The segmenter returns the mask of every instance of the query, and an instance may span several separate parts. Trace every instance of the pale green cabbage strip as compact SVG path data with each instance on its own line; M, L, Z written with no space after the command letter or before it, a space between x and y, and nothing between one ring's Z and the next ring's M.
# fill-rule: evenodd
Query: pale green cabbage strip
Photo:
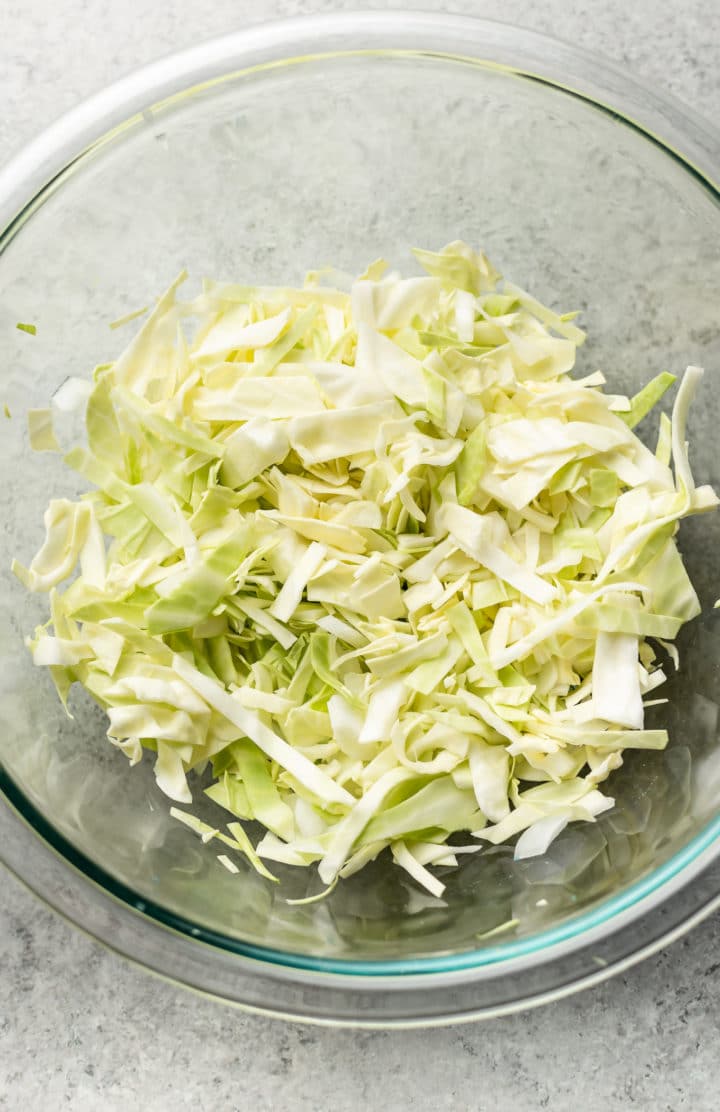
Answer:
M46 541L29 566L13 569L30 590L50 592L51 619L29 643L36 663L49 666L62 698L79 681L109 714L108 738L135 763L151 749L159 786L175 802L192 805L188 776L211 765L215 780L206 793L227 812L228 834L207 826L189 811L172 811L207 840L216 837L274 880L266 861L317 867L323 886L351 874L389 847L394 861L436 897L445 887L433 868L457 865L458 856L517 836L516 857L542 854L569 821L592 821L614 803L600 788L628 748L663 748L668 734L644 728L644 702L666 679L648 637L669 642L701 609L674 542L680 518L716 507L714 492L693 482L686 447L686 413L702 372L688 367L654 455L630 431L675 380L663 373L633 400L604 394L602 374L571 379L581 329L502 280L483 255L455 242L439 253L415 252L429 276L403 279L376 263L348 290L325 287L312 275L301 289L206 284L194 301L179 301L176 281L116 363L96 368L92 393L72 379L53 400L58 415L86 402L87 442L65 458L95 488L76 502L53 500L45 513ZM57 447L48 411L31 413L32 441L44 451ZM256 819L268 832L255 847L240 822Z

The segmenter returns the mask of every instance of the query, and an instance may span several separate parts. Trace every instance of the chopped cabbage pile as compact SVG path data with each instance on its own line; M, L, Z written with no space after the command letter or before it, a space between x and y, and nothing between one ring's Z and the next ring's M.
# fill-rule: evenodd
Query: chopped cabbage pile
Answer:
M671 420L663 414L654 454L631 431L675 380L663 373L632 399L603 392L603 374L570 377L583 336L570 314L558 315L501 277L483 255L456 241L439 252L414 251L427 276L404 279L377 261L355 282L333 272L309 274L302 288L205 284L200 295L183 302L174 283L116 362L96 368L93 383L69 379L52 399L55 416L86 405L87 441L64 458L94 488L77 501L52 500L45 515L46 540L28 568L13 566L29 590L49 592L50 618L29 643L36 664L48 666L64 703L76 681L108 712L108 737L134 764L150 749L158 785L177 804L173 814L275 879L268 863L317 867L323 886L353 874L389 846L394 861L436 897L445 889L433 867L457 865L458 857L516 837L515 857L541 855L569 821L592 821L614 803L601 787L629 748L663 749L668 734L644 726L644 710L666 678L653 643L673 654L676 634L701 609L674 540L680 518L716 507L716 494L692 480L686 442L686 414L702 372L689 366L677 390ZM227 812L227 833L204 823L193 813L188 778L212 768L207 795ZM33 411L30 429L38 449L57 449L51 411ZM255 846L242 822L260 823L266 832ZM238 866L223 852L219 861L234 873Z

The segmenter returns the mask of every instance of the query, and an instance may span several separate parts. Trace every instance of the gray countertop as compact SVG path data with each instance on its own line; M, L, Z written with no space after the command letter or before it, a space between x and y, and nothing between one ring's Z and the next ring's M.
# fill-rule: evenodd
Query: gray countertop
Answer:
M0 1108L51 1112L64 1106L80 1112L249 1109L299 1112L332 1108L336 1112L377 1106L395 1109L469 1109L517 1112L539 1108L601 1112L623 1109L705 1112L718 1107L720 1008L720 917L716 916L679 943L602 986L540 1010L470 1027L401 1033L363 1033L310 1028L242 1014L158 980L108 952L52 914L10 876L0 878ZM98 0L3 0L0 42L0 161L78 100L136 66L179 47L271 17L358 7L357 3L310 0L216 0L208 5L176 0L168 6L147 0L110 4ZM411 8L442 8L512 21L555 34L601 52L678 96L709 118L720 118L720 9L705 0L584 0L506 1L501 5L472 0L447 5L415 0Z

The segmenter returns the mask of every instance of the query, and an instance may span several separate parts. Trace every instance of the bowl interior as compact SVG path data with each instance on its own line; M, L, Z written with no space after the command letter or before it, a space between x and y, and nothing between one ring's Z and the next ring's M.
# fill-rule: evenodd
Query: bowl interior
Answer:
M716 573L720 515L708 515L683 525L680 543L706 612L681 637L682 670L666 688L670 703L653 711L655 723L667 723L673 740L666 753L632 753L611 782L618 806L596 824L570 826L544 857L515 865L508 847L487 850L448 875L444 901L428 898L383 858L318 904L291 907L285 900L319 890L316 876L286 869L277 888L248 869L233 877L216 862L216 850L171 819L147 760L133 770L106 739L103 714L81 695L72 700L74 719L66 718L44 671L33 668L22 637L45 618L45 599L29 599L7 571L12 556L28 561L42 538L42 513L49 498L77 493L77 483L54 456L29 453L23 411L44 404L68 374L83 375L120 352L134 326L111 332L109 322L148 303L186 266L194 283L205 275L239 281L298 282L306 270L326 264L354 272L379 255L411 271L411 245L432 247L459 237L483 247L502 272L560 310L580 309L589 338L578 359L581 373L603 369L611 390L632 393L657 372L699 362L708 372L690 422L691 457L698 480L720 486L717 446L720 351L720 209L717 196L681 160L623 119L581 98L534 79L446 57L379 54L316 58L236 76L158 106L113 133L79 159L41 195L8 236L0 260L0 333L3 354L2 399L12 412L0 438L2 468L0 754L14 799L60 845L63 838L85 857L85 868L107 886L158 916L229 947L244 943L327 959L421 959L495 946L495 929L517 919L504 937L534 936L578 917L670 860L718 814L720 777L713 755L720 695ZM221 817L196 786L199 807L211 821ZM16 330L18 320L36 323L36 337ZM642 429L652 443L655 425Z

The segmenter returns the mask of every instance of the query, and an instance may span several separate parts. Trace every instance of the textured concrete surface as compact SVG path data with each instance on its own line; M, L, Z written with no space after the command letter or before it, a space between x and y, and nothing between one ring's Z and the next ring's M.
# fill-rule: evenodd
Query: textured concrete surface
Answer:
M0 875L0 1109L50 1112L65 1107L79 1112L176 1109L310 1112L332 1108L338 1112L376 1106L398 1109L469 1109L518 1112L540 1108L610 1112L626 1109L707 1112L718 1107L720 1012L720 917L709 921L680 943L601 987L542 1010L476 1026L430 1032L361 1034L297 1027L235 1012L156 980L88 940L44 908L10 876ZM210 6L179 0L168 6L140 0L111 5L96 1L4 0L0 6L0 161L67 107L133 67L184 45L273 16L351 8L357 4L306 0L216 0ZM710 118L720 117L720 9L701 0L575 2L508 0L501 6L479 1L446 5L415 0L415 8L440 8L502 18L557 34L598 50L677 95Z

